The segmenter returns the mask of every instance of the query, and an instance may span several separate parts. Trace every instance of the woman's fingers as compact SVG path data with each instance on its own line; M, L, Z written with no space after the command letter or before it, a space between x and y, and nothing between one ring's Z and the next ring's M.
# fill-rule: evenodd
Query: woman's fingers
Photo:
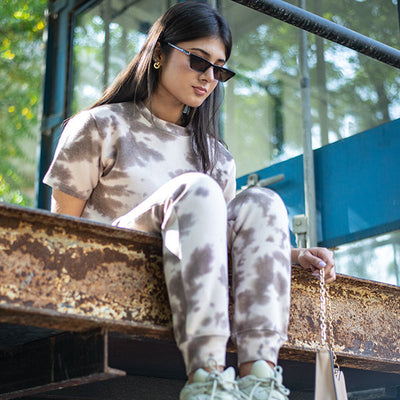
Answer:
M300 253L298 259L299 263L302 267L306 269L310 268L313 274L314 275L319 276L319 270L324 269L325 271L325 278L327 283L333 282L336 278L336 274L334 266L334 261L333 252L326 248L318 247L313 248L303 249Z

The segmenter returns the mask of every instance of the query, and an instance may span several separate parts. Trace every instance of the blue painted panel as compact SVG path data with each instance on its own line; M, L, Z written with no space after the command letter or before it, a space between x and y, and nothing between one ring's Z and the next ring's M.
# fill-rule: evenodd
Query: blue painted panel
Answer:
M400 228L400 120L396 120L314 151L315 163L318 239L320 245L331 247L340 244L395 230ZM304 213L304 197L302 155L256 172L261 179L282 173L286 175L284 181L270 187L280 194L288 208L290 219L295 215ZM238 187L246 185L247 175L237 179Z
M317 196L317 208L321 216L321 223L319 229L319 240L323 245L332 246L341 243L348 242L383 233L400 228L400 120L395 120L346 139L321 148L315 151L316 190Z

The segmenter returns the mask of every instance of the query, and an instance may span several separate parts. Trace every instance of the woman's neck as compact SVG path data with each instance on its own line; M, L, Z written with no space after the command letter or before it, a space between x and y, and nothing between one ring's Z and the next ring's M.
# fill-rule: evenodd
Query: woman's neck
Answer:
M149 99L144 102L146 106L152 113L154 115L158 118L167 122L174 123L172 124L182 125L183 121L182 117L184 106L183 104L172 104L166 100L165 102L157 96L151 97L151 103Z

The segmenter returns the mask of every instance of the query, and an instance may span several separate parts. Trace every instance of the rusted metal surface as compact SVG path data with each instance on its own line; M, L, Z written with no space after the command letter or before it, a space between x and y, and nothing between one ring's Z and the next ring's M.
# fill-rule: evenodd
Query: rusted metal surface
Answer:
M2 205L0 209L0 302L1 308L0 321L14 323L22 323L61 329L82 330L106 324L135 329L139 327L145 328L169 327L171 317L163 281L160 238L93 223L82 222L77 219L50 215L49 213ZM34 321L26 321L32 313L37 314ZM57 316L62 316L63 320L58 321Z
M23 345L14 347L8 351L0 352L0 399L12 399L56 389L60 389L118 377L125 376L125 372L108 367L108 334L104 331L99 330L83 333L63 333Z
M329 286L331 302L335 349L340 365L350 367L400 373L400 287L339 275L335 283ZM299 359L298 351L302 352L304 361L314 360L314 352L320 342L320 333L319 288L318 281L310 275L298 268L294 268L292 274L292 284L291 317L289 329L289 340L282 350L282 356L288 359Z
M172 340L171 319L162 270L161 240L157 237L75 219L51 215L47 213L2 205L0 209L0 322L39 326L54 329L81 331L97 327L106 327L113 331L123 332L135 336L145 336ZM336 349L342 366L400 373L400 313L399 309L400 288L388 285L340 276L331 289L333 320ZM316 279L306 272L294 268L292 283L292 300L289 339L281 351L280 358L289 360L312 361L319 341L319 288Z

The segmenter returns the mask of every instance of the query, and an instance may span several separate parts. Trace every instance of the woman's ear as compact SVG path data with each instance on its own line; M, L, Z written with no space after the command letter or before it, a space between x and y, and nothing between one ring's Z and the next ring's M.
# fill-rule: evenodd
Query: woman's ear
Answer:
M164 55L161 49L161 46L159 42L157 42L153 52L153 60L154 62L158 62L162 64L162 63L164 59Z

